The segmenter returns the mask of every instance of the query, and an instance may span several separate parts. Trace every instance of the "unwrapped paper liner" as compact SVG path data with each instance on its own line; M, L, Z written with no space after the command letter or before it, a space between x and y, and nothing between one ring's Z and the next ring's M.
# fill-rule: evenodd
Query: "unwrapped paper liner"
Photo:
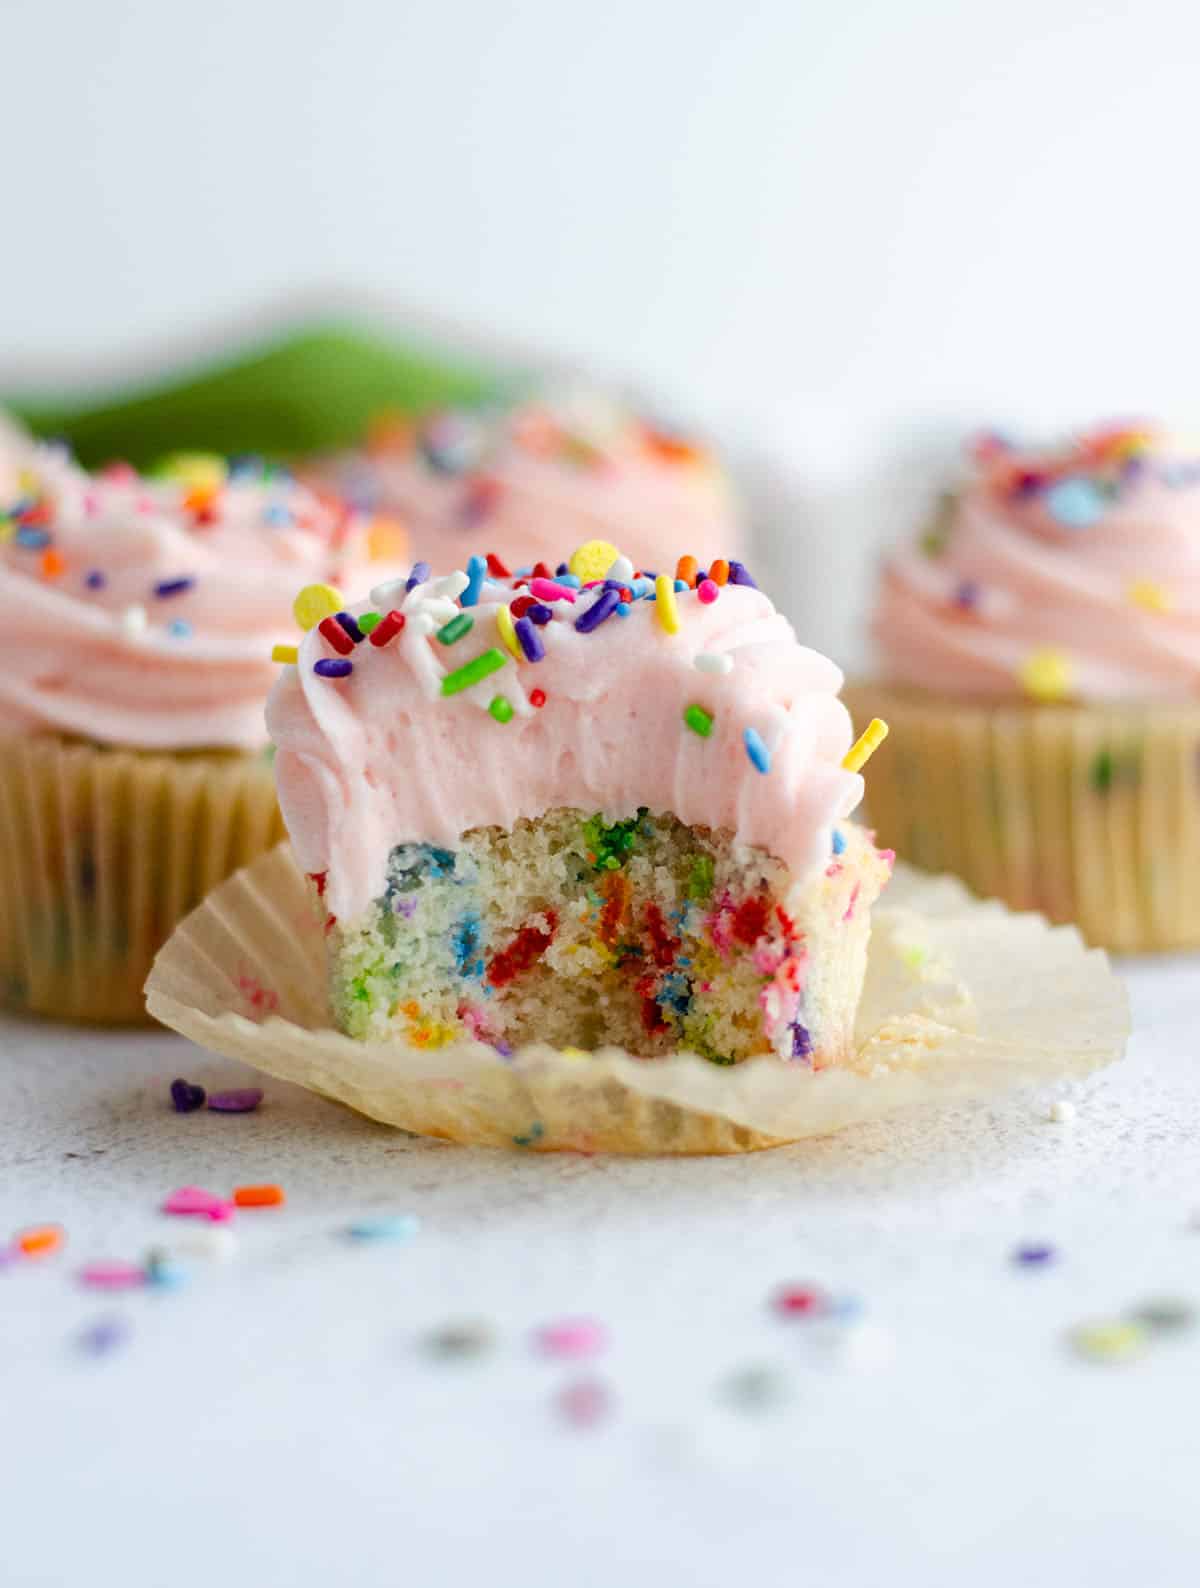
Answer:
M691 1054L644 1061L613 1047L584 1055L533 1044L506 1058L472 1040L430 1051L352 1039L330 1027L323 935L288 845L282 845L221 885L176 931L156 960L146 988L150 1013L196 1042L411 1132L472 1144L651 1154L738 1152L823 1134L915 1104L989 1093L1018 1085L1081 1077L1121 1055L1128 1033L1128 1002L1103 953L1086 949L1074 928L1050 928L1039 916L1012 916L997 902L975 902L958 883L902 870L875 911L855 1063L816 1072L769 1057L722 1068Z

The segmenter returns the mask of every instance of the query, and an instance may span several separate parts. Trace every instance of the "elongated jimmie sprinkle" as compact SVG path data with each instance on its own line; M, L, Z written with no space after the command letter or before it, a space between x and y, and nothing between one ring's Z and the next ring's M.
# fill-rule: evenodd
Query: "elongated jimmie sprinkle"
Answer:
M365 636L354 617L348 611L339 611L335 616L336 621L355 645L361 643Z
M369 638L372 645L378 648L385 646L405 627L406 619L403 613L393 609L386 614L371 632Z
M410 592L416 587L428 581L432 570L430 564L425 561L419 561L414 564L406 583L406 590Z
M460 598L462 607L470 607L478 604L483 582L488 570L487 559L478 555L473 555L468 560L466 568L468 583Z
M518 661L522 660L523 653L515 632L513 615L507 605L502 605L497 608L496 615L497 628L502 642L510 654Z
M845 771L859 772L874 752L888 735L888 724L881 719L874 718L843 759L842 766Z
M498 670L506 664L507 658L503 652L495 648L491 648L460 668L444 677L441 682L441 692L443 696L450 696L470 687Z
M582 633L591 633L613 614L620 603L620 593L615 590L605 590L575 622L575 629Z
M680 628L677 602L673 579L667 575L659 575L655 581L656 613L662 628L669 634L678 633Z
M318 631L334 650L343 656L350 655L354 648L354 642L339 622L336 617L331 615L321 620L318 626Z
M351 675L354 669L354 665L350 660L324 658L317 661L314 665L313 671L318 676L328 679L342 679Z
M770 772L772 759L770 751L759 733L752 727L747 727L743 734L743 740L747 755L752 764L759 773L765 775Z
M576 598L576 591L565 584L541 577L534 577L529 584L530 594L541 601L552 602L558 600L565 600L574 604Z
M541 637L529 617L523 617L514 625L514 633L524 657L532 664L541 661L545 655L545 649Z

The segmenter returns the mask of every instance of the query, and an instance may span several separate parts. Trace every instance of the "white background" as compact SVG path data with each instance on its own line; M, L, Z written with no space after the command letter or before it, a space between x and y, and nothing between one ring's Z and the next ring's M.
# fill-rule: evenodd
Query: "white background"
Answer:
M0 299L0 372L97 370L167 350L247 312L311 290L374 294L646 383L681 408L766 451L795 477L784 511L791 604L813 641L850 655L872 546L913 515L913 485L963 430L991 421L1029 429L1139 412L1185 421L1195 411L1200 13L1188 0L1008 0L1004 7L965 0L758 0L745 4L640 0L236 0L9 4L3 14L6 235Z

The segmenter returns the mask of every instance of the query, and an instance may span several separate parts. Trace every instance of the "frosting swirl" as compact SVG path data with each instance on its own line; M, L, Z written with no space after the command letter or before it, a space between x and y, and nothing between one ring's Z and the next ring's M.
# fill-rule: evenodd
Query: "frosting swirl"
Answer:
M873 621L873 635L888 678L942 695L993 699L1110 701L1191 699L1200 694L1200 457L1146 427L1109 427L1056 450L1025 453L993 439L979 443L974 477L918 542L888 556Z
M404 545L399 527L374 525L261 464L228 470L220 458L181 459L166 478L143 478L123 464L90 476L62 449L7 435L0 454L0 733L51 731L134 748L260 748L266 744L263 704L278 670L270 659L272 643L296 638L290 607L296 587L307 580L369 580L372 551L383 554L388 571Z
M643 806L693 824L726 829L782 859L800 880L828 861L833 825L861 800L863 779L840 765L852 739L849 715L837 696L843 677L833 662L798 644L791 625L753 585L729 582L717 592L683 589L677 597L650 599L648 581L625 575L555 596L553 585L478 578L477 562L469 589L467 574L371 592L376 609L398 608L406 624L383 643L331 644L319 629L307 633L296 666L285 668L268 702L280 802L301 867L309 873L327 872L327 907L338 917L356 916L383 890L389 849L406 840L450 845L479 825L510 826L560 805L602 811L606 820L626 818ZM677 601L678 625L672 632L670 601ZM521 611L532 594L534 619Z

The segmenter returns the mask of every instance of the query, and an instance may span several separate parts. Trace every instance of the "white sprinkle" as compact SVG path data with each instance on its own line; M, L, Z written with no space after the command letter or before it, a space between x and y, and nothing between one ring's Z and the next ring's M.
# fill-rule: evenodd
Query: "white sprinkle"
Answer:
M197 1225L172 1238L166 1247L171 1257L196 1257L225 1261L232 1257L237 1248L237 1238L229 1227L217 1225Z
M1048 1116L1050 1122L1062 1124L1073 1122L1077 1116L1077 1110L1074 1104L1066 1100L1057 1100L1051 1105Z
M605 577L628 585L634 575L634 568L632 562L626 557L622 555L617 557L608 570Z
M709 653L698 653L694 659L694 665L697 670L706 673L720 675L725 675L732 671L733 665L733 658L727 654Z
M470 580L466 572L458 570L452 573L438 578L430 582L428 588L431 594L454 600L469 586Z
M407 579L401 578L372 587L369 593L371 605L385 612L401 605L407 593Z
M134 637L142 635L147 631L148 623L146 609L140 605L131 605L123 610L121 617L121 626L123 631L127 636Z

